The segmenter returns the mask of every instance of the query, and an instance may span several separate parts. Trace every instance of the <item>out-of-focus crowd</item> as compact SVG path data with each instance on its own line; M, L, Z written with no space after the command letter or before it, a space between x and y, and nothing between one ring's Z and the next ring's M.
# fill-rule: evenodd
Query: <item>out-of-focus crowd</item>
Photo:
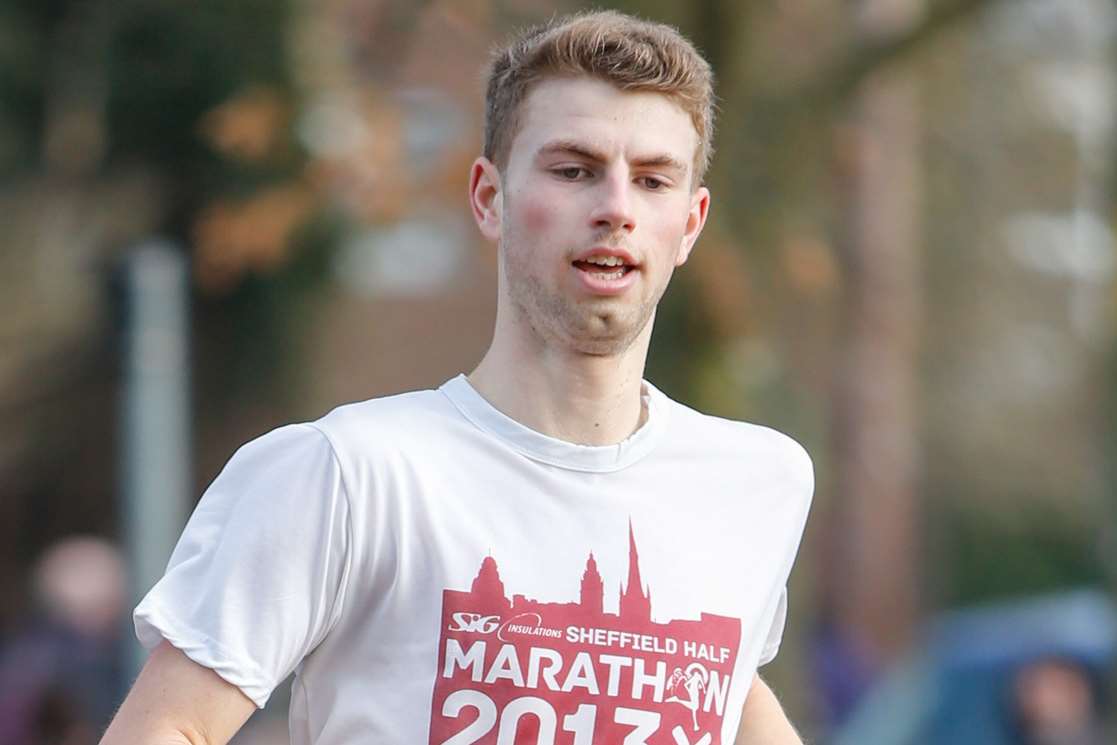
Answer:
M73 536L58 541L45 550L33 568L30 585L32 611L0 639L0 745L95 745L128 690L132 673L130 661L138 647L132 632L128 571L122 552L109 540L92 536ZM281 691L266 715L254 717L236 739L236 745L286 745L289 741L284 714L285 692Z
M0 744L5 745L83 745L96 742L122 696L128 681L123 662L127 638L124 623L128 596L125 566L118 550L108 541L92 537L71 537L52 545L40 558L32 575L33 613L14 628L0 647Z

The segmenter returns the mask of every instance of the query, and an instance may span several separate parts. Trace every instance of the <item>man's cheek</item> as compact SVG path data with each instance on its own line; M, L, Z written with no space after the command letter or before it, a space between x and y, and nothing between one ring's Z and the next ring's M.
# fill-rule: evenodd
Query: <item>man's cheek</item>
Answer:
M545 200L537 199L530 199L521 203L521 221L524 229L533 234L538 234L551 226L555 220L554 207Z

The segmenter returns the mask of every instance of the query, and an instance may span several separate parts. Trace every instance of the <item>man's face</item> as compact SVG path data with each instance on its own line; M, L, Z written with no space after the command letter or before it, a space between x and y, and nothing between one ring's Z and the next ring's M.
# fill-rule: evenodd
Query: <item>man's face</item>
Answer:
M676 266L683 264L705 220L709 197L706 188L692 189L693 164L698 138L688 114L659 93L623 92L605 82L587 78L553 78L538 83L520 107L520 128L513 140L489 218L478 216L483 232L500 242L501 302L517 323L526 323L541 342L592 355L616 355L627 349L647 326ZM480 171L474 166L475 205Z

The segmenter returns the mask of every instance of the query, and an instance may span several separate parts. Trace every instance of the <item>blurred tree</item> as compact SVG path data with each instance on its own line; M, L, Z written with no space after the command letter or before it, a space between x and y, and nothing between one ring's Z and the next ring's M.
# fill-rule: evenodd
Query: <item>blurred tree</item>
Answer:
M844 276L842 350L835 372L832 430L835 474L835 500L827 518L834 554L824 563L823 598L838 628L862 636L865 648L880 660L895 659L912 639L916 619L921 553L917 537L918 338L922 312L920 196L921 177L918 92L911 68L893 67L863 82L851 104L849 118L837 134L838 160L837 193L844 224L839 238ZM860 24L867 39L882 38L897 28L910 28L922 12L922 0L876 0L861 6Z
M114 535L113 491L115 458L113 447L116 367L109 278L118 257L139 240L156 233L173 238L196 258L198 346L208 364L196 376L204 400L224 403L249 390L259 398L282 391L283 375L260 381L259 367L282 371L279 339L290 339L291 321L298 317L298 290L321 273L321 260L290 264L292 240L320 255L329 230L299 230L316 209L316 198L303 177L304 158L293 137L291 112L296 104L285 48L290 12L286 2L199 3L54 0L46 3L9 0L0 7L0 209L7 217L0 245L0 329L13 352L0 365L1 406L9 422L0 432L0 480L6 485L0 519L0 594L15 597L20 568L52 537L79 529ZM19 611L15 602L4 604L5 614Z

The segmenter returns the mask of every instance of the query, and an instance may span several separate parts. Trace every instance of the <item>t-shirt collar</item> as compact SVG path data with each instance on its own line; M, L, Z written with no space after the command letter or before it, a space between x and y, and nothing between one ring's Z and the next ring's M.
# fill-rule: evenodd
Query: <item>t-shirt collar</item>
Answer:
M529 458L558 467L590 472L609 472L623 469L639 461L653 449L664 427L667 414L666 397L646 381L642 381L642 397L649 413L642 426L622 442L613 445L597 446L580 445L546 435L521 424L498 410L477 392L463 373L443 384L439 389L464 416L477 427Z

